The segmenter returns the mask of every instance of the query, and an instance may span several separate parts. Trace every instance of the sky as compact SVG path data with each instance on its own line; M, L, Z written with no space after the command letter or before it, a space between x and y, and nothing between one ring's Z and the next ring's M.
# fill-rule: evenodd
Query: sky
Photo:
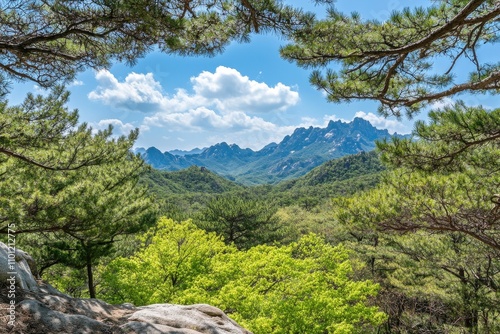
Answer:
M107 70L88 70L78 75L76 79L68 88L72 94L68 107L79 109L80 122L86 122L95 129L102 129L112 124L116 135L126 134L138 127L141 133L134 147L156 147L162 151L177 149L187 150L206 147L220 142L235 143L241 147L257 150L272 142L279 142L298 127L323 127L331 120L351 121L355 117L365 118L378 128L400 133L410 133L413 121L381 117L377 113L377 103L363 101L339 104L328 103L323 93L312 87L309 82L309 71L280 58L279 47L287 42L274 35L253 35L251 42L243 44L232 43L220 54L214 57L182 57L153 52L141 59L133 66L117 63ZM357 11L366 19L386 20L393 10L400 10L408 6L426 6L431 2L427 0L404 1L400 0L339 0L334 4L338 10L345 12ZM15 84L9 100L18 104L27 91L42 92L34 83ZM316 12L319 17L324 16L324 7L313 6L304 0L286 0L287 3L300 7ZM461 98L472 104L498 104L498 98L479 96ZM425 119L425 113L416 118Z

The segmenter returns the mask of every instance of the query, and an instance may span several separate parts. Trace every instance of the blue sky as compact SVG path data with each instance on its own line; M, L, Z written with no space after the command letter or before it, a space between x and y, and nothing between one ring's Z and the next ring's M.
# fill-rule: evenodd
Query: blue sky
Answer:
M103 128L110 124L114 126L116 134L124 134L137 127L141 132L135 147L147 147L154 146L162 150L202 148L224 141L257 150L271 142L278 142L297 127L306 126L325 126L330 119L351 121L355 117L363 117L379 128L387 128L390 132L409 133L413 124L407 120L384 119L376 114L377 104L372 102L355 102L348 104L328 104L323 94L310 86L308 79L310 72L279 58L279 47L286 42L271 34L254 36L250 43L243 44L233 43L221 54L214 57L180 57L153 52L141 59L132 67L117 63L105 71L89 70L78 75L74 83L68 88L71 92L70 107L79 109L80 121L89 123L95 129ZM337 0L335 7L344 12L358 11L363 18L385 20L393 10L400 10L406 6L428 5L430 1L419 0L415 1L390 0L386 1L350 0ZM15 103L19 102L27 91L40 90L31 83L17 84L9 99ZM498 102L498 97L472 96L462 97L467 103L491 105ZM317 12L320 17L325 13L324 7L309 5L305 9ZM285 1L296 6L302 6L310 1L300 0ZM424 113L418 118L426 118Z

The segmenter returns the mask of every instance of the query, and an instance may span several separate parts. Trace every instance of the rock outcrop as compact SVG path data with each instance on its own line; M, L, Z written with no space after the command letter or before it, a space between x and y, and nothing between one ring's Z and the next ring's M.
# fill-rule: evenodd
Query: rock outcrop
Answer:
M10 247L5 244L0 242L0 284L6 284L10 287L14 282L20 289L34 292L38 292L38 285L32 273L36 273L35 265L33 259L24 251Z
M201 304L184 306L169 304L158 304L141 307L136 307L130 304L116 305L111 305L97 299L81 299L73 298L58 291L49 285L35 279L32 272L36 272L33 261L29 255L23 251L10 249L4 244L0 242L0 319L4 322L0 324L0 333L32 334L56 334L60 333L75 334L99 333L116 334L228 334L251 334L227 316L219 309L209 305Z

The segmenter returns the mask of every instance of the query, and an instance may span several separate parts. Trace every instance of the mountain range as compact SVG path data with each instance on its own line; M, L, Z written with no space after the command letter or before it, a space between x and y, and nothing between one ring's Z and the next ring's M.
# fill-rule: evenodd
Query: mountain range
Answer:
M235 144L219 143L204 149L196 149L192 151L180 151L162 152L153 146L147 149L142 148L135 150L155 169L172 171L184 169L194 165L207 168L229 179L246 185L270 183L275 183L282 180L295 178L304 174L326 161L361 152L367 152L375 149L375 141L394 136L403 138L403 135L395 134L391 136L387 130L376 129L370 122L361 118L355 118L352 122L330 121L326 128L313 127L305 128L298 128L290 135L285 136L281 143L271 143L256 152L248 148L244 149Z

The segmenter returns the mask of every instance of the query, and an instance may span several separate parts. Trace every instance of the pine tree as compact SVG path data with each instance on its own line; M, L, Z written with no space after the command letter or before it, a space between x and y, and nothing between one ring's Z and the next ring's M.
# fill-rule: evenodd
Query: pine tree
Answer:
M360 99L380 101L380 111L385 115L401 116L405 112L410 117L433 101L465 92L480 93L492 92L497 93L500 87L500 68L498 63L482 61L479 47L484 44L495 45L499 39L498 19L500 12L498 1L490 0L452 0L436 2L427 8L406 9L393 12L387 21L363 20L357 12L347 15L333 9L329 10L327 18L316 22L312 27L308 25L293 32L293 42L281 49L281 53L284 58L295 62L300 66L308 68L320 68L311 73L310 81L317 88L326 91L329 101L336 103ZM470 74L468 80L457 82L456 77L466 63L470 64ZM439 58L448 63L442 68L436 68L433 64ZM321 69L333 63L340 65L340 69Z
M155 47L166 53L211 55L222 50L231 41L247 41L252 32L271 30L283 33L309 21L312 17L284 5L279 1L257 1L253 0L235 1L216 0L211 2L186 0L165 1L138 0L82 1L52 0L43 1L22 0L2 2L0 6L0 51L2 55L0 62L0 74L4 74L4 79L31 80L43 87L51 87L55 82L72 79L76 73L86 68L102 68L117 60L132 63Z
M271 205L252 198L246 198L234 193L230 193L229 195L219 196L210 201L205 208L200 211L197 221L198 226L210 232L215 232L222 237L226 243L235 245L240 249L247 249L256 245L278 241L280 238L278 218L275 215L277 209Z
M70 112L65 105L69 96L61 87L57 87L46 97L29 95L21 106L8 107L6 101L0 105L0 233L6 234L13 229L17 235L35 233L37 237L19 237L19 246L24 245L38 255L43 267L61 263L87 269L90 295L96 297L92 280L92 267L100 257L109 253L114 242L122 237L148 228L154 221L155 206L143 188L137 186L138 176L146 170L144 161L130 152L138 131L132 131L128 137L111 138L112 128L95 133L85 124L77 126L77 111Z

